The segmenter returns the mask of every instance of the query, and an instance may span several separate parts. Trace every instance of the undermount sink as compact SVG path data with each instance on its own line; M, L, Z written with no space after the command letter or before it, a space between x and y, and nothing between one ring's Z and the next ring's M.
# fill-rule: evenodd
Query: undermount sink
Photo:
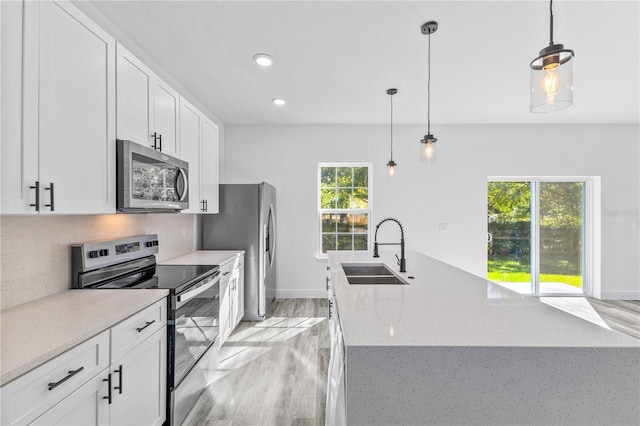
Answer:
M348 283L354 285L406 285L410 284L398 276L384 264L352 264L342 264L342 268L345 273Z

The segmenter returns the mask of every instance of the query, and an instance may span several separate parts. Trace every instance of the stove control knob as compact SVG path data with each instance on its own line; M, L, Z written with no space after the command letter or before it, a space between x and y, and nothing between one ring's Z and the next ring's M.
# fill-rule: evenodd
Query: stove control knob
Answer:
M99 254L97 250L92 250L94 251L90 251L88 255L89 255L89 258L97 258Z
M153 241L147 241L145 244L146 247L152 247L153 245Z
M102 256L108 256L109 254L109 250L107 249L102 249L99 251L99 255Z
M158 240L154 240L153 243L154 246L158 246L159 244Z

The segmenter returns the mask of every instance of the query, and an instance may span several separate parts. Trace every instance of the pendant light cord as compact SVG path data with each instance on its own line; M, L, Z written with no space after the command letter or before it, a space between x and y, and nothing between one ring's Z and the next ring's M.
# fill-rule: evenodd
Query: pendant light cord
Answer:
M427 99L428 111L427 109L428 121L428 129L427 133L431 135L430 128L430 92L431 70L431 39L430 41L431 34L429 34L428 37L428 88L427 92L428 94Z
M549 44L550 46L554 44L553 39L553 13L552 4L553 0L550 0L550 42Z
M390 113L390 131L391 151L390 160L393 161L393 94L391 94L390 97L390 106L391 104Z

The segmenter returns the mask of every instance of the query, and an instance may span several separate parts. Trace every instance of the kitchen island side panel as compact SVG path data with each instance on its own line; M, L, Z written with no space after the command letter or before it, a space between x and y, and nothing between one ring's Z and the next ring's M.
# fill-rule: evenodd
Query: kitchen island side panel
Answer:
M405 425L426 424L449 425L523 425L527 424L566 425L640 424L640 348L526 347L376 347L356 346L347 348L347 425Z

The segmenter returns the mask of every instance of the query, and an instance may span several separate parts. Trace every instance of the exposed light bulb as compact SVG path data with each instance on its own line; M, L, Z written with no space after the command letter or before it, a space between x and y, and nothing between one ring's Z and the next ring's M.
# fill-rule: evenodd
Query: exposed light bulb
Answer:
M541 90L545 93L546 99L546 103L549 104L555 102L555 98L557 93L560 86L560 79L556 71L556 67L551 67L549 68L545 68L545 72L544 76L541 80Z
M434 158L435 156L435 148L432 142L430 141L428 141L425 145L425 150L424 148L425 154L425 158L430 160Z
M427 135L421 142L421 161L424 163L428 163L432 162L436 160L436 149L434 143L438 140L431 135Z

